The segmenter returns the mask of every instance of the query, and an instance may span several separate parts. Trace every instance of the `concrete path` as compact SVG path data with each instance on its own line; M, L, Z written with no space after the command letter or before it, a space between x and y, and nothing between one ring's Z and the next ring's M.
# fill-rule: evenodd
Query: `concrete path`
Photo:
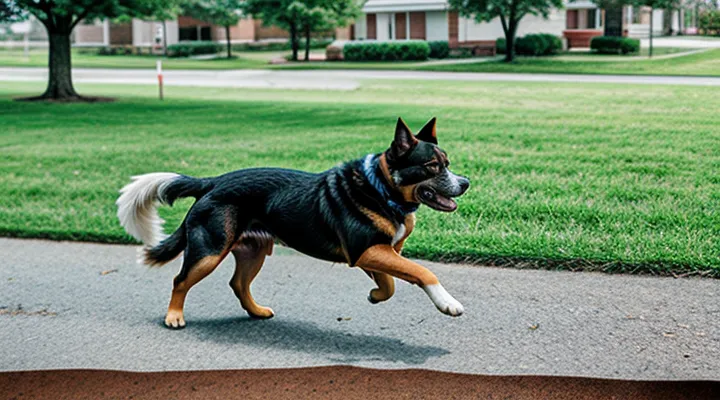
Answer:
M389 369L416 368L467 373L561 375L635 379L720 379L720 280L666 278L488 268L424 263L436 272L448 290L465 304L466 314L456 319L438 313L420 289L400 282L395 297L383 304L372 305L365 299L373 284L361 271L293 255L273 255L252 287L259 303L273 307L277 315L272 320L252 320L246 316L227 284L233 271L230 259L190 293L186 311L187 329L172 332L161 325L178 261L161 269L148 269L135 264L136 246L103 245L26 240L0 239L0 371L66 368L118 369L134 371L302 367L339 364Z
M688 48L700 49L701 48L720 48L720 39L714 38L707 38L690 36L688 37L667 37L653 38L653 47L665 47ZM641 46L645 48L649 47L649 38L641 39Z
M172 86L198 86L219 87L297 89L322 90L353 90L359 87L363 80L443 80L473 82L499 81L514 82L530 82L638 84L656 84L720 86L720 77L678 77L656 76L540 74L484 73L466 73L415 71L377 70L246 70L212 71L169 70L164 72L165 84ZM114 69L78 69L73 70L74 82L120 84L158 84L155 70ZM45 81L47 77L47 70L42 68L0 68L0 81Z

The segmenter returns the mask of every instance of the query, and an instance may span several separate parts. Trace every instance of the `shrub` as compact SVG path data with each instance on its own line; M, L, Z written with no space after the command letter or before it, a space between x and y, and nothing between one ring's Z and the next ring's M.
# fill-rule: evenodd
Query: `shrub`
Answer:
M519 55L542 56L556 54L562 49L562 42L560 38L554 35L548 34L531 34L517 38L515 42L515 50Z
M438 59L443 59L448 57L450 53L450 50L448 41L427 41L430 48L430 53L428 57Z
M346 43L343 48L343 53L345 61L395 61L426 60L430 54L430 47L428 43L424 41L390 41L386 42L366 41L352 41Z
M499 54L505 54L506 50L506 39L504 38L498 38L496 41L496 53Z
M698 27L701 32L706 35L720 35L720 10L709 10L700 13L698 21Z
M640 42L638 39L634 39L622 37L599 36L591 39L590 48L594 51L601 54L630 54L639 52L640 48Z
M215 54L222 50L222 45L211 41L200 41L196 42L182 42L168 46L168 51L171 57L187 57L195 55L210 54Z
M234 44L232 46L232 51L282 51L291 49L291 45L289 41L284 41L282 42L253 42ZM325 48L333 42L331 39L323 39L311 38L310 45L311 49L316 49ZM304 50L305 44L304 37L299 40L299 48Z

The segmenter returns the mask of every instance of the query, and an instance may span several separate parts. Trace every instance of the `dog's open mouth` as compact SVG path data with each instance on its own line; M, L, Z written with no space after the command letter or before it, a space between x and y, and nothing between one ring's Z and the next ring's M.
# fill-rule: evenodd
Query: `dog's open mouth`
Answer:
M434 209L439 211L450 212L454 211L457 207L457 203L449 197L444 196L439 194L433 189L429 187L420 187L418 190L418 199L424 204Z

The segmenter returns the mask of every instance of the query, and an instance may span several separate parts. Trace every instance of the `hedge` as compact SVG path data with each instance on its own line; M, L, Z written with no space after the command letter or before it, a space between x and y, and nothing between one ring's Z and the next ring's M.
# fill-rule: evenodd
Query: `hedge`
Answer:
M701 32L706 35L720 35L720 10L709 10L700 13L698 21L698 27Z
M516 37L514 46L516 53L520 55L537 56L543 56L556 54L562 50L562 41L560 37L550 34L530 34L523 37ZM505 54L506 48L506 38L498 38L496 41L496 52L499 54Z
M562 50L562 42L560 38L551 34L531 34L517 38L515 41L515 52L520 55L539 56L543 56L555 54Z
M343 49L344 61L422 61L427 60L430 54L430 45L425 41L390 41L386 42L366 41L354 41L348 42L344 45Z
M209 41L199 41L195 42L186 42L170 45L168 47L168 51L171 57L186 57L195 55L210 54L215 54L222 50L223 46L221 44Z
M281 42L254 42L234 44L232 46L232 51L277 51L290 50L291 46L290 41L283 41ZM333 42L329 39L321 39L311 38L310 45L311 49L316 49L325 48ZM305 45L305 39L301 38L299 41L299 48L304 51Z
M627 54L640 52L640 42L638 39L634 39L623 37L599 36L591 39L590 48L594 51L601 54Z
M428 45L430 46L430 53L429 57L436 59L442 59L447 58L450 54L450 50L448 41L428 41Z
M496 53L499 54L505 54L506 50L506 39L504 38L498 38L496 41Z

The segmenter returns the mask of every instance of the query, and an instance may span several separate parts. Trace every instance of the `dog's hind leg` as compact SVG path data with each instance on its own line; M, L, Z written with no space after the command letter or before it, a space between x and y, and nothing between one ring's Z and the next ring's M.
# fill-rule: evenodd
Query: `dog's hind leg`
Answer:
M236 261L236 267L235 272L230 282L230 285L242 306L250 316L257 318L270 318L274 316L274 312L271 308L260 306L254 300L250 291L250 285L259 272L264 263L266 256L272 254L273 244L272 238L257 238L253 237L241 238L239 243L232 251Z
M374 271L363 269L364 271L370 278L374 280L378 287L371 290L368 296L368 300L373 304L385 301L389 299L393 296L395 289L394 280L392 276L382 272Z
M229 252L234 241L234 222L232 212L211 212L199 212L197 220L203 221L201 225L195 224L193 218L188 218L188 242L185 250L183 264L181 271L175 278L172 294L165 320L165 325L170 328L175 329L185 328L185 322L183 312L185 300L188 292L192 287L214 271Z

